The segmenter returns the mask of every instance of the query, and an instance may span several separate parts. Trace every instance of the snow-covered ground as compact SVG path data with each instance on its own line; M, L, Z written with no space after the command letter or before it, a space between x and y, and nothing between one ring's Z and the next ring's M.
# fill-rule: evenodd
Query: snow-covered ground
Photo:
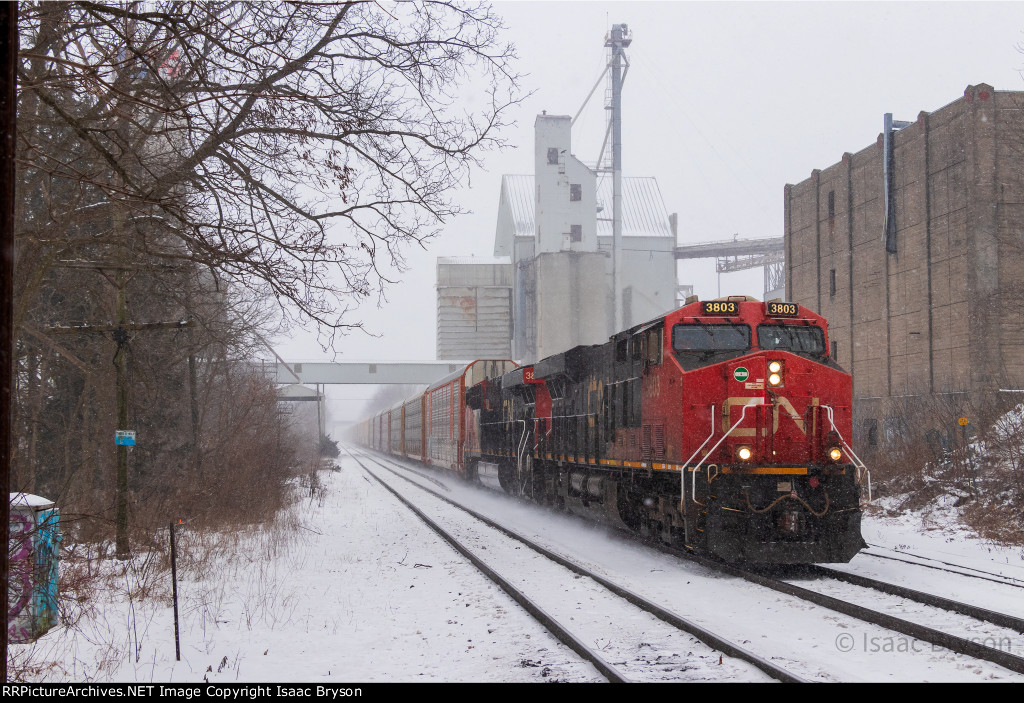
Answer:
M28 680L176 682L367 681L602 681L599 673L556 640L349 459L341 459L341 470L321 472L321 489L305 497L282 522L294 524L288 529L253 531L202 542L185 527L179 534L183 549L206 559L178 565L181 612L181 662L176 662L169 575L144 581L140 568L116 575L82 601L84 615L75 627L56 628L33 645L12 645L12 672L24 671ZM819 680L939 681L1024 680L1023 676L949 652L652 551L580 521L449 481L450 494L557 550L803 676ZM1024 579L1024 552L984 543L952 528L930 529L910 514L894 518L866 518L863 534L878 554L896 549ZM847 568L970 602L1023 616L1023 589L860 555ZM680 636L677 651L665 652L679 660L708 656ZM145 582L150 597L128 599L126 589ZM700 676L714 679L715 669L704 667ZM721 679L735 671L725 659Z
M1024 618L1024 547L1001 545L979 537L956 521L954 511L942 516L931 510L923 513L907 511L896 516L884 517L877 511L866 517L862 529L863 536L869 546L849 564L835 567ZM1024 636L1015 650L1024 649Z

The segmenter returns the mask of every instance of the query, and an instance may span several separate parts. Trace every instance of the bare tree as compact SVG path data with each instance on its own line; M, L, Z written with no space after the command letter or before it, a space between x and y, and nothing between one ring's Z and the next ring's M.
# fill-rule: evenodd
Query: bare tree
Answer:
M183 485L205 489L224 483L241 464L277 478L287 474L290 448L274 431L274 396L268 384L251 385L238 361L267 320L267 300L334 331L361 324L345 315L355 302L383 291L388 269L402 266L402 248L424 244L457 209L451 198L483 151L501 144L497 134L518 96L512 49L500 41L501 23L488 5L443 2L219 3L159 2L24 2L20 4L18 195L16 219L17 439L15 449L19 486L63 497L109 521L113 428L138 427L148 434L127 467L118 454L117 493L148 505L180 499ZM189 330L158 328L151 344L132 336L146 324L189 319ZM244 450L260 446L259 457L275 465L270 474ZM130 384L136 400L121 402L120 392ZM255 437L238 429L247 423L260 428ZM127 521L119 498L117 524ZM273 437L273 451L255 441Z
M262 282L287 306L331 329L360 325L344 316L353 300L378 293L385 279L383 261L400 267L402 246L426 242L457 209L450 197L482 150L501 144L496 133L517 98L517 77L510 68L514 51L500 41L501 22L488 5L430 1L383 6L375 2L327 3L23 3L20 81L23 190L29 198L20 224L19 280L26 282L18 310L23 316L42 279L56 261L93 254L107 245L164 262L190 261L239 283Z

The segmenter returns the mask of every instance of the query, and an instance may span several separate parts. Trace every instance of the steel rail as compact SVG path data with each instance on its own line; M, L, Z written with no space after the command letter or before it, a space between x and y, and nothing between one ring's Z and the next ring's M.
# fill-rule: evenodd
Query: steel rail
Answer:
M484 562L454 537L379 477L346 447L346 452L375 480L416 515L429 527L456 550L528 612L557 639L593 665L612 683L630 683L629 679L564 627L548 613Z
M1018 588L1024 588L1024 582L1016 578L946 561L939 560L932 557L928 557L869 543L868 546L877 548L886 549L918 559L933 561L943 565L965 570L977 572L976 574L966 573L943 567L899 558L894 556L864 551L860 552L865 556L891 560L955 574L970 578L975 578Z
M808 565L804 568L811 573L838 580L858 586L880 591L927 605L958 613L1024 633L1024 619L935 595L915 590L887 582L818 565Z
M459 504L427 487L413 482L420 489L464 511L485 524L520 542L549 559L581 576L589 578L638 608L687 633L715 650L749 663L774 678L786 683L805 683L806 680L747 650L621 586L579 565L477 512ZM370 457L384 468L406 481L410 479L384 466L378 457ZM386 456L387 461L404 469L408 468Z
M446 492L450 492L451 489L442 481L433 476L429 475L427 472L411 468L407 469L424 479L434 484Z
M1024 673L1024 658L922 625L783 581L761 575L743 568L698 555L687 553L678 549L665 547L665 551L685 557L711 569L735 576L776 591L802 599L820 606L950 650L954 652L997 664L1017 673Z
M1024 673L1024 658L919 624L896 617L786 582L761 575L715 559L647 540L640 540L664 552L691 560L713 570L717 570L841 613L962 654L997 664L1017 673ZM902 592L892 594L970 616L1015 630L1022 621L1012 616L906 589ZM453 504L515 538L528 541L466 508ZM938 604L940 599L958 607L951 608ZM584 573L600 583L601 577ZM580 568L570 563L564 564L571 569ZM433 492L423 486L419 486L422 490ZM890 584L885 584L895 589L901 588ZM400 465L389 457L388 461ZM443 501L449 499L438 495ZM538 551L544 552L541 546Z

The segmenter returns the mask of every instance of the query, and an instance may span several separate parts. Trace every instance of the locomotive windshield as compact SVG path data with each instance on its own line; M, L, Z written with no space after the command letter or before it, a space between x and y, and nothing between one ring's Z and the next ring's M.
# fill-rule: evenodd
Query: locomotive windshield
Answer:
M824 332L820 327L814 326L761 324L757 329L759 347L763 350L770 350L779 349L807 355L822 356L826 354Z
M744 324L707 324L697 323L695 324L678 324L674 326L672 335L673 349L677 352L716 352L745 351L751 348L751 331L749 326Z

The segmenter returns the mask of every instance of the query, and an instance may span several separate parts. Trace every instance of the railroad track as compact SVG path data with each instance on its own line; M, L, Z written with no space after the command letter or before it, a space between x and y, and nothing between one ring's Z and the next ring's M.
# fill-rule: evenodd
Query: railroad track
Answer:
M747 568L737 566L675 548L658 545L660 549L693 561L709 568L815 604L820 606L928 643L946 648L954 652L997 664L1017 673L1024 673L1024 658L1007 651L989 646L823 593ZM1019 618L867 578L848 574L824 567L813 566L808 571L831 578L960 614L1013 630L1017 633L1024 632L1024 622ZM984 640L1003 641L1005 634L991 638L985 636Z
M837 580L904 598L926 605L957 613L1013 630L1017 633L1024 633L1024 618L998 612L890 583L888 582L819 565L810 565L803 567L808 573Z
M936 563L926 563L879 553L862 551L862 555L875 558L896 561L922 567L946 572L966 577L980 579L1018 588L1024 588L1024 580L967 566L920 555L893 548L870 544L868 546L877 549L884 549L916 559L930 561Z
M363 453L363 457L419 489L471 516L476 520L534 551L559 567L570 570L578 578L583 577L591 580L629 606L655 617L674 631L683 632L701 642L713 650L750 664L774 679L786 682L805 682L802 678L724 638L577 564L517 533L427 487L413 481L383 464L380 460ZM627 682L633 679L600 653L585 643L565 625L564 619L560 622L521 590L488 565L450 531L446 530L384 481L346 446L345 451L371 476L522 606L559 640L597 668L611 682ZM646 629L644 634L649 640L653 633Z
M624 535L669 554L695 562L711 570L737 577L863 621L954 652L999 665L1017 673L1024 673L1024 659L1012 653L945 632L772 577L640 538L635 534L623 531ZM825 567L815 566L806 570L817 577L833 579L962 615L1019 632L1024 632L1024 620L1012 616L857 575L849 574ZM412 469L387 456L384 460L407 471Z

